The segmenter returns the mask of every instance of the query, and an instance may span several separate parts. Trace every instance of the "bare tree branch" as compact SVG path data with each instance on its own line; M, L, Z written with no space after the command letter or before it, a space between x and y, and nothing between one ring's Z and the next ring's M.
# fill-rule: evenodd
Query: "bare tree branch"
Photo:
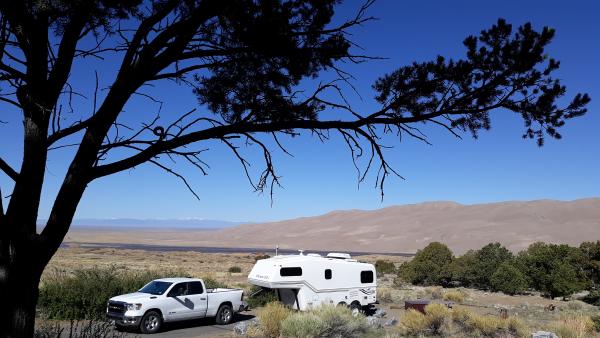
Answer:
M10 178L14 181L18 181L17 180L19 176L19 173L13 169L10 165L1 158L0 159L0 170L1 170Z

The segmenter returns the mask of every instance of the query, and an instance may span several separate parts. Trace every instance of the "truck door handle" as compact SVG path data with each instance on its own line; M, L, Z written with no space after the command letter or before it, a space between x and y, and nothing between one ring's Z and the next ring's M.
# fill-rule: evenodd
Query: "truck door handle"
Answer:
M203 297L199 299L203 300L207 300L206 299L205 297Z

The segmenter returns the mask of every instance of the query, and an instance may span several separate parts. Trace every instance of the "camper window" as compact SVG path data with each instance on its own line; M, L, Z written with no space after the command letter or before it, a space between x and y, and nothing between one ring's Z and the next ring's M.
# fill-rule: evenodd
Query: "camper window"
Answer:
M374 278L373 277L373 271L361 271L361 283L372 283Z
M291 276L302 276L302 268L300 267L284 267L280 269L280 276L284 277Z
M330 269L326 269L325 272L325 279L328 280L332 279L332 270Z

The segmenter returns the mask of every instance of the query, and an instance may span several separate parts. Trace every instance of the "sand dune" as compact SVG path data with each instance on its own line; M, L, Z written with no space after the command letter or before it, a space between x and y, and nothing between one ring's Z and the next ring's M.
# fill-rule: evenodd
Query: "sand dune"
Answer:
M282 248L361 251L370 252L414 252L432 241L440 241L449 245L455 252L460 253L472 248L478 248L492 241L498 241L516 252L536 241L540 241L578 245L581 241L600 240L600 198L569 201L542 200L522 202L507 202L471 205L463 205L452 202L433 202L389 207L372 211L355 210L331 212L320 216L301 218L278 222L244 225L217 231L174 231L167 229L141 234L134 232L118 232L74 230L70 232L67 241L72 242L118 242L147 243L167 245L184 245L270 248L277 244Z

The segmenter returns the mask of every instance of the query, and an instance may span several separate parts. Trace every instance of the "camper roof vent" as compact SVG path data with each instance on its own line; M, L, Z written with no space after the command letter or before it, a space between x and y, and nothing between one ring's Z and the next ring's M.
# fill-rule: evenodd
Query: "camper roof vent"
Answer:
M326 255L328 258L343 259L351 259L351 258L350 254L344 253L330 253Z
M308 254L307 255L307 256L314 257L321 257L321 255L316 253L310 253Z

